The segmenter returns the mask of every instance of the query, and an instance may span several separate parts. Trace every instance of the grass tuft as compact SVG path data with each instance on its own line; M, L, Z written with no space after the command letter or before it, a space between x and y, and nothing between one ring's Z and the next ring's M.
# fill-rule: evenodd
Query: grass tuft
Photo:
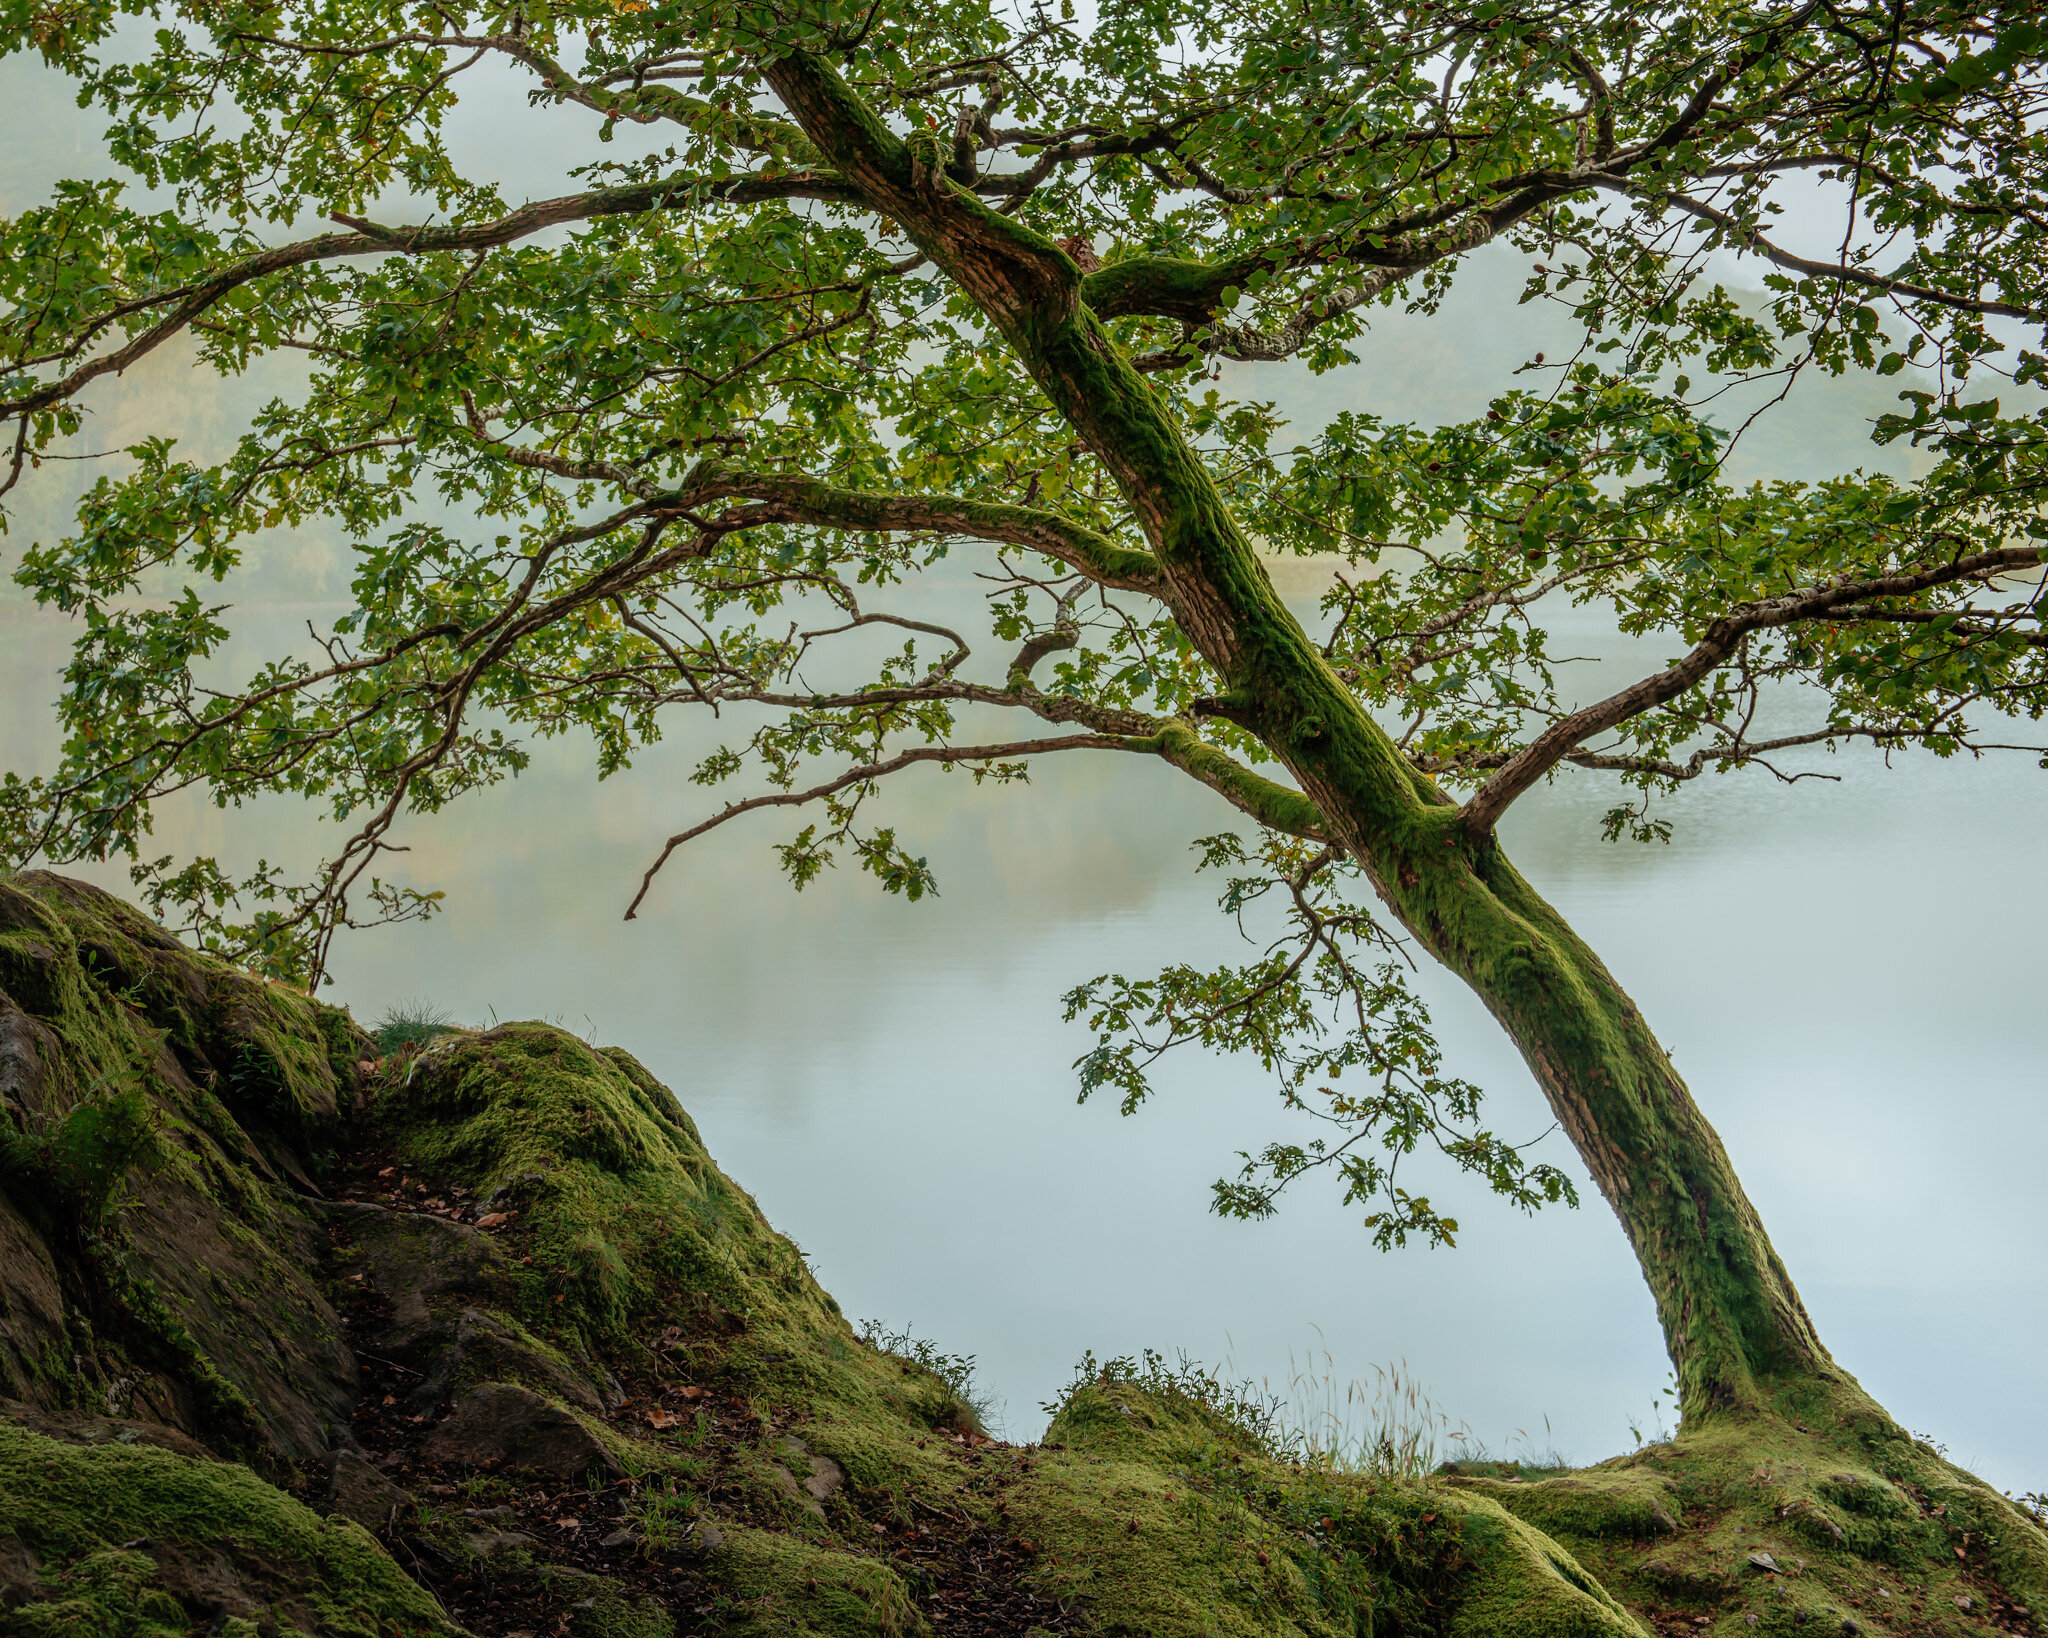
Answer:
M859 1333L862 1341L874 1349L904 1358L930 1371L945 1383L961 1406L969 1412L976 1427L985 1434L999 1434L1003 1426L1002 1400L974 1380L978 1356L971 1354L948 1354L907 1327L899 1331L888 1330L881 1322L871 1319L860 1322Z
M381 1053L388 1054L410 1046L419 1046L439 1036L459 1031L451 1014L424 999L416 998L390 1006L379 1019L372 1031Z
M680 1551L705 1508L703 1501L687 1484L679 1484L674 1476L665 1476L640 1489L624 1510L630 1525L639 1535L641 1550L651 1557Z
M1422 1479L1435 1471L1446 1449L1460 1449L1474 1442L1470 1428L1450 1417L1403 1361L1372 1367L1368 1377L1340 1378L1333 1353L1319 1340L1299 1359L1290 1347L1286 1386L1276 1390L1270 1378L1240 1385L1233 1395L1234 1420L1249 1427L1256 1422L1259 1446L1280 1461L1328 1472L1380 1478Z

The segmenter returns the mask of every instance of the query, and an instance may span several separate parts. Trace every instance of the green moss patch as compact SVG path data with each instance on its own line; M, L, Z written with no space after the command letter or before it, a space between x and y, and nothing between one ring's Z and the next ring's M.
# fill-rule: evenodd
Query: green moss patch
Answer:
M518 1253L509 1313L568 1357L652 1370L680 1360L730 1393L779 1406L802 1405L809 1417L863 1428L875 1418L908 1420L921 1431L972 1417L938 1374L862 1345L795 1245L770 1226L753 1200L718 1169L675 1097L624 1052L597 1050L549 1025L515 1024L431 1041L403 1065L402 1078L377 1090L371 1116L377 1135L410 1171L464 1188L482 1216L504 1215L503 1242Z
M1256 1420L1221 1399L1198 1374L1166 1370L1154 1359L1141 1371L1122 1361L1077 1381L1048 1432L1048 1448L1020 1460L1021 1481L1007 1498L1010 1512L1042 1552L1044 1585L1080 1601L1107 1631L1151 1634L1340 1635L1441 1632L1578 1634L1640 1638L1640 1629L1563 1548L1489 1503L1460 1495L1433 1481L1356 1473L1280 1459L1264 1450Z
M294 1630L320 1638L420 1638L457 1632L433 1599L402 1572L360 1525L323 1517L239 1466L137 1445L74 1446L0 1423L0 1539L13 1538L16 1608L0 1625L27 1638L204 1632L237 1617L266 1630Z
M713 1567L722 1587L711 1609L723 1630L747 1638L775 1634L801 1638L922 1638L932 1630L905 1579L885 1561L828 1549L780 1533L737 1527L723 1533Z
M1936 1631L1955 1634L2038 1633L2048 1601L2048 1537L2015 1506L1869 1410L1868 1401L1850 1385L1832 1398L1801 1388L1795 1414L1728 1415L1685 1430L1679 1438L1560 1478L1524 1482L1454 1474L1446 1481L1465 1495L1484 1496L1569 1547L1606 1587L1654 1620L1722 1631Z

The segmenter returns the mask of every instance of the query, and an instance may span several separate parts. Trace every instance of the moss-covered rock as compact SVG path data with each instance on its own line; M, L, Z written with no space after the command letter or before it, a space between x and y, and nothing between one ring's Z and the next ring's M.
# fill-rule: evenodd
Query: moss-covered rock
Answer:
M15 1543L9 1613L0 1617L0 1626L28 1638L90 1638L219 1632L227 1620L247 1621L250 1633L288 1631L339 1638L419 1638L457 1631L438 1606L358 1524L314 1513L244 1467L136 1443L70 1444L0 1422L0 1539Z
M1142 1370L1122 1361L1076 1382L1048 1433L1049 1447L1010 1498L1014 1517L1044 1544L1046 1583L1079 1600L1110 1632L1334 1636L1428 1632L1568 1638L1643 1638L1642 1629L1559 1544L1483 1499L1460 1495L1431 1480L1359 1473L1278 1459L1263 1449L1252 1420L1218 1398L1212 1381L1151 1362Z
M31 871L0 882L0 1249L0 1394L52 1409L78 1404L150 1416L274 1468L325 1451L353 1400L354 1360L314 1274L321 1232L302 1201L342 1125L344 1101L333 1061L347 1031L335 1010L195 952L115 898L65 878ZM110 1148L140 1121L148 1141Z
M2048 1602L2048 1538L2008 1500L1866 1411L1862 1395L1845 1393L1837 1408L1803 1390L1791 1414L1728 1416L1686 1429L1682 1437L1572 1474L1527 1482L1454 1473L1445 1481L1464 1496L1484 1496L1564 1544L1630 1607L1727 1630L1795 1630L1819 1621L1834 1631L1911 1629L1957 1633L2039 1630Z

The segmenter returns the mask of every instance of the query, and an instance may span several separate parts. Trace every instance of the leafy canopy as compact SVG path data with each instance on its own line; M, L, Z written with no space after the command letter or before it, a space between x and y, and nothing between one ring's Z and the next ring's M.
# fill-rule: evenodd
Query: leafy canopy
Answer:
M1157 1054L1186 1041L1256 1053L1325 1136L1271 1147L1216 1190L1220 1209L1258 1215L1292 1177L1334 1167L1385 1245L1457 1227L1396 1180L1401 1158L1426 1142L1527 1208L1572 1189L1483 1124L1478 1090L1444 1075L1397 934L1357 890L1359 867L1229 691L1119 449L1156 434L1063 413L959 245L1021 245L1144 379L1217 497L1265 550L1334 562L1316 633L1326 664L1395 739L1415 779L1486 832L1519 793L1568 765L1618 782L1609 835L1663 835L1653 797L1683 781L1858 740L1950 754L2024 742L2045 701L2040 592L2048 125L2036 8L1913 0L1505 3L1105 0L1088 14L975 0L644 3L634 0L9 0L0 39L74 81L121 180L63 180L0 228L0 493L19 492L80 433L114 375L167 343L226 375L283 354L299 371L217 464L187 459L169 421L91 484L67 533L16 542L15 579L78 624L57 766L0 787L0 853L10 864L127 855L157 909L182 908L198 937L275 975L317 984L338 929L431 912L438 895L379 874L406 822L520 771L534 735L590 734L602 776L625 766L675 713L745 707L696 781L744 792L663 849L764 805L810 810L780 853L798 887L842 857L913 899L934 888L926 862L873 812L887 776L929 762L999 785L1055 751L1166 759L1257 822L1204 845L1259 951L1245 966L1082 984L1067 1005L1099 1033L1081 1076L1135 1107ZM1264 403L1218 393L1222 360L1339 366L1376 316L1429 314L1487 246L1528 261L1524 300L1570 316L1581 342L1504 380L1482 418L1415 426L1356 407L1305 443ZM1872 435L1914 447L1922 476L1731 486L1723 467L1802 375L1856 371L1905 388ZM215 676L233 615L216 591L260 534L323 524L352 543L351 610L231 687ZM309 880L150 855L152 804L195 787L221 804L295 791L347 823L347 843ZM554 198L514 201L457 165L447 132L459 103L509 123L548 107L581 119ZM1679 657L1593 702L1547 648L1545 608L1600 603ZM905 589L942 556L967 551L987 584L985 632L916 617ZM882 203L877 157L906 153L913 192L959 229L950 256ZM828 150L819 113L770 87L797 61L860 141ZM1735 266L1768 287L1758 302L1721 282Z

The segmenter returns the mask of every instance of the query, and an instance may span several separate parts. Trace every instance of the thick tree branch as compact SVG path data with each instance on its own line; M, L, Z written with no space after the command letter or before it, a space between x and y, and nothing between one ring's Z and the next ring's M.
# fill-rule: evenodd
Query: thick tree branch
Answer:
M1783 34L1802 25L1818 7L1815 0L1772 26L1758 43L1709 74L1682 111L1657 134L1623 153L1616 153L1609 86L1576 49L1570 59L1592 92L1598 129L1592 149L1571 169L1526 171L1494 180L1478 196L1450 201L1420 215L1351 233L1346 241L1281 245L1214 264L1159 257L1129 259L1088 276L1082 297L1100 317L1148 314L1199 327L1213 322L1226 289L1241 288L1254 272L1348 261L1377 268L1358 282L1321 293L1272 331L1249 325L1222 328L1203 343L1203 350L1243 362L1276 361L1292 356L1316 328L1392 289L1426 268L1481 248L1515 224L1569 195L1599 187L1627 189L1627 174L1693 135L1721 90L1772 50ZM1166 368L1176 356L1171 351L1139 360L1141 369ZM1423 233L1469 210L1466 220L1442 234Z
M908 140L897 137L826 63L804 51L792 51L764 66L764 78L829 162L871 209L894 219L999 325L1014 319L1024 309L1033 310L1039 323L1060 323L1078 307L1081 273L1074 260L1047 237L987 206L949 177L946 153L934 131L915 131Z
M2037 565L2048 559L2048 548L2012 547L1979 552L1930 570L1871 578L1789 594L1738 609L1713 622L1699 643L1683 658L1665 670L1557 721L1503 765L1464 806L1461 820L1474 837L1488 836L1507 807L1584 740L1681 694L1723 662L1752 631L1808 620L1838 618L1840 611L1868 599L1908 595L1955 582Z
M2047 616L2031 608L2005 611L1964 609L1958 610L1896 609L1857 606L1830 611L1824 618L1845 623L1929 624L1946 618L1954 621L1942 630L1946 638L1996 638L2015 639L2029 647L2048 647L2048 633L2041 630L2025 631L2005 622L2021 619L2033 620L2038 627Z
M1159 595L1163 587L1158 564L1150 554L1123 546L1096 531L1043 509L933 495L883 495L837 488L809 477L736 472L704 465L692 473L684 489L694 498L739 496L775 503L794 521L813 526L876 531L924 531L1001 542L1041 552L1071 566L1101 585Z

